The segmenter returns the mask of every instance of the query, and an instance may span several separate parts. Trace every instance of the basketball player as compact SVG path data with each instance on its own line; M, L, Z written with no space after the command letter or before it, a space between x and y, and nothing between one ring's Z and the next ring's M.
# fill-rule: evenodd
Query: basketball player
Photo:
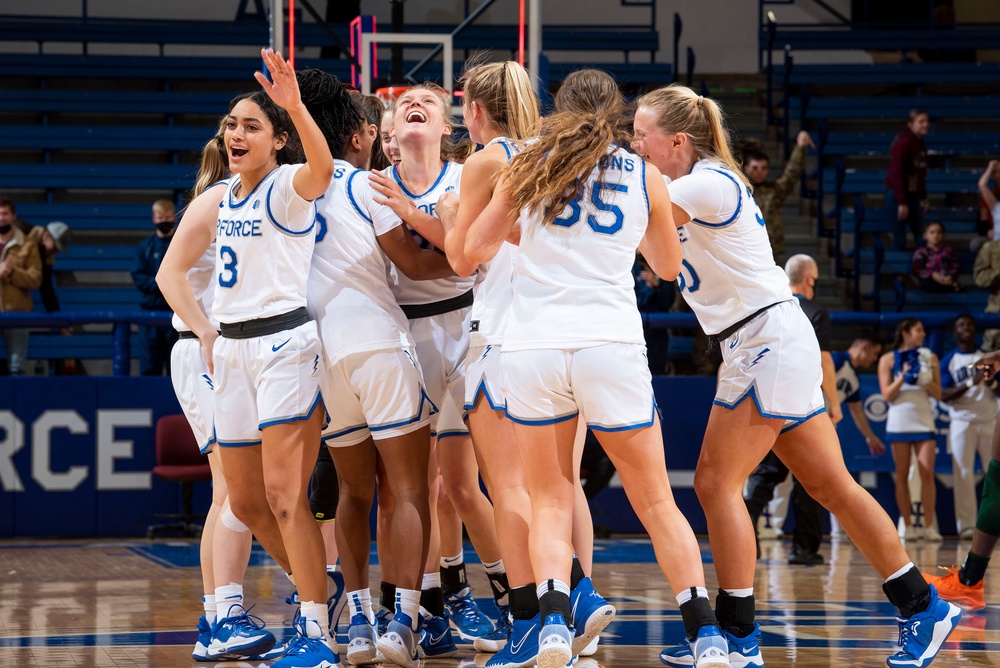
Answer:
M885 580L883 591L900 612L899 651L888 659L888 666L928 666L961 616L961 611L938 597L910 561L885 510L848 474L833 424L822 408L820 350L811 326L790 291L785 273L774 264L763 220L745 177L731 154L722 114L717 104L678 84L640 96L636 113L634 147L668 176L673 215L684 254L678 285L705 330L720 343L724 361L696 472L695 490L705 511L720 590L715 611L728 641L733 666L762 666L753 594L755 551L753 527L741 495L744 480L772 448L813 497L835 515L849 536ZM661 652L661 660L671 666L692 665L693 659L686 646Z
M579 415L583 414L613 461L638 515L652 537L659 562L676 595L698 667L730 666L726 645L708 601L697 540L674 502L665 468L662 437L653 394L631 271L637 247L664 278L677 276L682 252L671 219L669 197L658 170L620 147L624 100L611 76L596 70L579 70L566 78L556 97L557 113L545 120L539 140L523 149L503 170L492 200L469 230L464 248L469 262L491 261L520 223L520 238L513 297L504 334L501 368L504 393L523 463L532 507L530 553L542 620L537 661L539 668L562 668L580 650L574 637L571 599L572 515L575 475L574 443ZM586 632L598 633L613 617L610 611Z

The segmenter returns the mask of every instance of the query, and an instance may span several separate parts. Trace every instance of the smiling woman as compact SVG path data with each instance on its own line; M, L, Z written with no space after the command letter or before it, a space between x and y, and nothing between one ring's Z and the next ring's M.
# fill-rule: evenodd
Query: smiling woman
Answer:
M339 661L327 629L327 579L322 541L305 496L325 414L317 373L321 347L317 327L306 310L306 279L315 241L315 199L323 195L333 175L333 160L327 142L303 104L293 68L277 52L261 51L271 79L258 72L254 75L264 91L236 98L230 105L223 136L232 176L220 203L210 207L195 199L161 267L157 280L171 307L199 339L215 383L217 404L239 405L246 410L216 412L215 428L232 511L288 574L293 572L302 603L297 635L275 666L317 666ZM197 306L184 275L215 237L218 245L215 267L218 285L211 310L220 323L221 337Z

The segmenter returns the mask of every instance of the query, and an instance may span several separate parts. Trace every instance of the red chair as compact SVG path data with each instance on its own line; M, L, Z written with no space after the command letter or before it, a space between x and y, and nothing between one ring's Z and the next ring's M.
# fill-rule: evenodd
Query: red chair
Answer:
M183 536L199 536L202 526L191 523L196 519L202 519L205 515L194 515L192 506L193 482L211 481L211 470L206 456L202 455L187 419L182 414L162 416L156 423L155 440L157 465L151 471L158 477L182 484L182 513L156 516L180 521L166 524L150 525L147 529L147 538L153 538L162 531L180 531Z

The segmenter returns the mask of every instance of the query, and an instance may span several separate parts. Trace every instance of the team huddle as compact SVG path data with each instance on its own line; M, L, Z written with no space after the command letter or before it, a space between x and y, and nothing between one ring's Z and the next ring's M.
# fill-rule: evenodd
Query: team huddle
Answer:
M611 76L593 69L573 72L557 91L554 112L542 121L530 77L516 62L488 63L464 74L464 125L480 150L466 157L453 143L449 97L432 86L414 86L378 118L333 76L315 70L295 71L277 52L263 52L270 79L257 72L262 91L236 98L204 153L199 181L157 278L181 336L171 361L178 398L213 468L213 502L202 539L203 609L194 659L209 661L247 657L276 658L275 666L333 667L341 661L335 633L347 606L347 663L408 665L457 653L452 630L491 656L485 666L559 668L596 649L599 635L616 613L590 580L594 532L579 476L582 430L591 428L613 462L680 608L686 636L659 656L669 666L763 666L753 592L756 547L741 486L772 447L816 501L828 508L883 579L887 598L899 611L900 637L888 666L928 666L959 620L962 611L939 597L906 555L891 519L848 473L820 392L820 351L810 324L773 259L763 219L729 144L720 107L681 85L668 86L639 97L631 129L625 121L627 104ZM672 499L632 273L637 250L663 280L676 280L706 333L721 346L724 362L696 473L695 488L706 515L720 591L711 605L696 535ZM244 604L242 584L253 535L295 586L295 637L282 646ZM475 606L462 561L462 525L483 563L500 615L492 621ZM370 510L377 494L381 594L377 610L369 590ZM383 170L366 171L379 150L391 161Z

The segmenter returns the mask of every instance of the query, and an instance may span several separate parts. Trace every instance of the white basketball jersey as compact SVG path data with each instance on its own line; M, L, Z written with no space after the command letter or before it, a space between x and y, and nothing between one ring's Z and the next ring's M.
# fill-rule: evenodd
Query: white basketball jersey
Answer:
M306 283L315 240L315 205L296 194L291 180L301 165L282 165L270 172L252 192L243 194L242 200L235 197L241 179L238 175L232 178L220 207L216 233L218 252L216 259L217 286L212 311L221 323L230 323L275 316L306 306Z
M218 329L218 320L213 318L212 305L216 283L215 272L216 242L213 240L204 253L186 273L186 278L190 285L194 298L210 322ZM229 180L225 179L210 186L201 194L205 194L211 191L221 201L227 190ZM172 325L176 331L191 331L176 313L172 317Z
M393 266L390 278L392 291L399 305L417 305L433 303L457 297L472 289L476 277L450 277L438 279L413 281ZM435 209L438 198L448 191L453 191L458 195L462 165L454 162L445 162L437 181L423 194L414 194L407 189L398 175L397 164L387 168L382 172L395 180L406 196L423 212L436 217ZM427 240L411 229L412 234L422 248L434 248Z
M970 386L966 392L948 402L949 412L951 419L970 421L995 421L997 414L997 396L986 384L971 385L972 379L969 367L983 357L983 351L962 352L956 349L946 355L940 362L942 389L964 386Z
M471 313L471 334L470 345L474 347L485 345L502 345L504 328L512 297L512 286L514 269L518 254L518 247L505 241L496 256L488 262L480 264L478 268L478 278L474 287L474 300ZM508 161L521 149L511 140L504 137L498 137L489 142L484 148L494 144L500 145L506 152Z
M521 241L515 272L512 304L508 316L503 345L505 351L545 348L573 349L615 342L645 345L641 320L636 303L632 271L637 246L645 234L649 217L649 204L645 186L645 164L642 159L618 147L611 147L604 160L605 171L601 174L596 166L587 178L580 195L569 201L553 223L543 224L541 211L521 211Z
M682 268L677 280L679 289L708 335L716 334L771 304L793 298L785 272L775 264L763 217L748 187L729 169L721 164L702 159L695 164L690 173L667 183L671 201L691 216L691 221L678 229L683 251Z
M372 197L378 195L371 186L366 171L357 169L343 160L336 160L333 180L325 194L316 201L318 229L308 284L308 309L319 324L326 357L330 365L354 352L396 348L412 345L406 319L392 295L387 278L389 262L375 238L403 224L390 207L375 203Z

